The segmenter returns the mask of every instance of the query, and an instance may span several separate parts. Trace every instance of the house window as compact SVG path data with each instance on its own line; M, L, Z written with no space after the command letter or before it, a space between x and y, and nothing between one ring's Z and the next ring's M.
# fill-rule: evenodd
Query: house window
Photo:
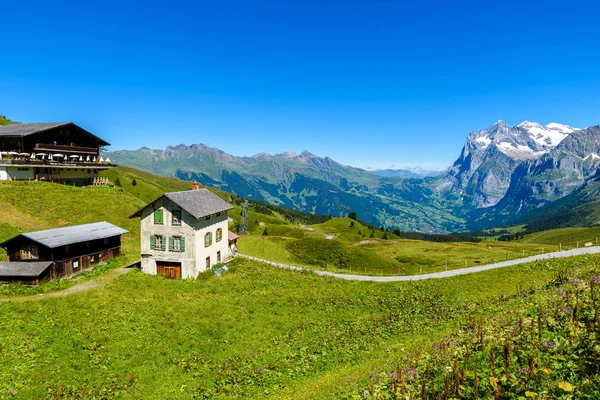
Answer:
M210 247L208 246L212 245L212 232L207 232L204 237L204 243L205 247Z
M28 260L35 259L39 259L38 251L38 247L36 246L25 246L22 250L21 255L21 259L25 260L30 259Z
M185 241L183 237L176 236L172 237L169 244L169 250L175 252L185 252Z
M221 251L217 251L216 258L217 263L220 263L221 261Z
M220 242L222 239L222 228L218 228L216 232L216 242Z
M154 213L154 224L163 224L163 210L155 210Z
M163 236L159 235L152 235L150 239L151 249L156 250L160 250L164 251L166 247L166 244L164 239Z
M206 260L206 268L207 270L211 268L211 264L210 257L207 257Z
M178 226L181 225L181 210L172 210L172 225Z

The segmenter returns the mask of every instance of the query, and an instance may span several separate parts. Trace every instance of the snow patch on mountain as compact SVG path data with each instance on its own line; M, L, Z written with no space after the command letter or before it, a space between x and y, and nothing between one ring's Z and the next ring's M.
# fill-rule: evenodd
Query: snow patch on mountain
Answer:
M474 140L477 142L483 144L483 148L487 148L492 142L492 141L489 137L483 136L485 137L480 137Z

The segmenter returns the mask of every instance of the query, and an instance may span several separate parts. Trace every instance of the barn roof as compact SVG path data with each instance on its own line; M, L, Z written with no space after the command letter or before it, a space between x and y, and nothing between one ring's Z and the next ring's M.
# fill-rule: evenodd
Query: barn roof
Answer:
M31 240L49 248L54 248L70 244L113 237L127 233L128 231L107 222L97 222L88 224L72 226L41 231L20 234L0 244L3 248L9 242L18 238L23 237Z
M20 261L16 262L8 262L0 263L0 277L37 277L41 275L52 263L52 261Z
M202 189L176 192L171 192L165 193L130 216L130 218L141 216L142 211L147 207L153 204L160 199L165 197L173 202L197 219L228 210L233 209L231 205L207 189L202 187Z
M100 141L102 146L107 146L111 144L71 122L53 122L51 123L33 123L13 124L0 126L0 137L23 137L39 133L62 126L73 125Z

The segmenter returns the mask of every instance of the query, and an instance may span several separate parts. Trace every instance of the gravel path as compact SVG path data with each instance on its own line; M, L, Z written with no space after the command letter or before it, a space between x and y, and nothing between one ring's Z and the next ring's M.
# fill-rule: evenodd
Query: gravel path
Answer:
M519 259L511 260L485 265L445 271L427 274L406 276L371 276L333 273L325 271L308 269L269 261L251 256L238 253L239 257L255 260L281 268L301 271L305 270L310 271L322 276L330 276L342 279L360 281L386 282L405 281L415 281L429 279L443 278L480 272L500 268L536 261L590 254L600 253L600 246L575 249L565 251L542 254Z

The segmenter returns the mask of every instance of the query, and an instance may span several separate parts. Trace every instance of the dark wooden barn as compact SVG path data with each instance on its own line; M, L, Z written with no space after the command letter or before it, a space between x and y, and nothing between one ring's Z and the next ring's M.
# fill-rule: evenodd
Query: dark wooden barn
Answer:
M129 232L107 222L94 223L27 233L20 234L0 244L7 252L9 261L0 264L0 282L23 282L27 284L38 284L43 281L63 277L71 277L89 268L94 265L120 255L121 241L121 235Z

